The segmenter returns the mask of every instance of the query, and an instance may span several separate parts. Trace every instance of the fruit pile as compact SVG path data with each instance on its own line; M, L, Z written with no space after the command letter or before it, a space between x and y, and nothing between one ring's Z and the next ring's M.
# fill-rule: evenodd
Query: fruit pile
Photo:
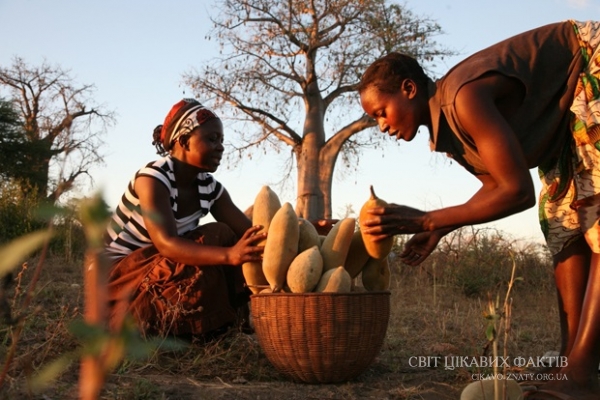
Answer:
M353 282L360 274L364 291L381 291L390 289L390 269L387 257L392 248L393 237L380 241L374 241L370 236L361 232L356 223L356 219L349 217L339 220L326 235L319 235L315 226L304 218L298 217L290 203L281 204L278 195L267 186L263 186L256 197L253 207L252 218L253 225L261 225L268 236L262 244L264 249L262 262L251 262L243 264L243 272L248 286L254 294L286 292L297 293L320 292L348 292L362 289ZM384 205L384 201L376 197L371 186L371 198L363 205L359 218L365 218L367 208Z

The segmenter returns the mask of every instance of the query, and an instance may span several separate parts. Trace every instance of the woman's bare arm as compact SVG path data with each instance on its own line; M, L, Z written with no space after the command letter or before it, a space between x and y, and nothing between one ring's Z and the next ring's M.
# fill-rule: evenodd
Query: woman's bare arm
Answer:
M200 244L188 239L178 236L176 224L171 207L167 188L156 179L144 176L136 178L135 189L140 201L142 213L147 230L153 243L162 255L174 261L192 265L239 265L248 261L260 261L260 248L252 245L255 241L263 236L253 234L259 229L251 228L244 232L236 245L229 247L209 246Z

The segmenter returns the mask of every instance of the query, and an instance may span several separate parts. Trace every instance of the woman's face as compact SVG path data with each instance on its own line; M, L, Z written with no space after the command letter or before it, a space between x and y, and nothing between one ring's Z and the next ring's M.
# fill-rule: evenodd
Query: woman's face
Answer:
M373 85L369 86L361 92L360 97L362 107L367 114L376 120L380 130L390 136L396 137L397 140L402 139L406 141L411 141L415 136L419 128L423 123L421 119L422 111L417 93L417 86L413 81L406 79L398 90L393 93L383 92Z
M212 172L216 171L220 163L224 150L223 142L224 138L222 123L220 119L211 119L195 129L190 133L187 145L187 151L185 151L185 159L184 161L201 169L206 172Z

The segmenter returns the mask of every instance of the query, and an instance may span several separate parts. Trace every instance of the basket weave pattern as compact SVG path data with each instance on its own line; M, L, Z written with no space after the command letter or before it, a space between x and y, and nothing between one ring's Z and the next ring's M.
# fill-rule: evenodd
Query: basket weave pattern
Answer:
M318 293L308 293L294 294L290 293L260 294L251 296L251 312L258 341L267 358L278 371L295 381L309 383L332 383L350 380L362 373L374 360L381 349L387 329L390 311L390 292Z

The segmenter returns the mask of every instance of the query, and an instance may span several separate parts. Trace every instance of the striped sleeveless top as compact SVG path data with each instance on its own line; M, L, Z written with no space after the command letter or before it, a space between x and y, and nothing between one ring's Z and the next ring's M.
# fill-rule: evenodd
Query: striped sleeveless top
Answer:
M177 210L178 191L173 171L173 161L170 154L160 159L149 163L138 171L131 180L117 207L107 228L105 238L105 250L109 259L114 261L127 255L137 249L152 244L151 240L147 231L142 217L139 199L134 189L135 179L140 176L147 176L157 179L166 186L170 194L170 201L174 214ZM220 197L223 191L223 186L209 173L202 172L197 175L198 190L200 197L200 209L193 214L180 219L176 219L177 233L182 235L196 228L201 218L207 215L215 201Z

